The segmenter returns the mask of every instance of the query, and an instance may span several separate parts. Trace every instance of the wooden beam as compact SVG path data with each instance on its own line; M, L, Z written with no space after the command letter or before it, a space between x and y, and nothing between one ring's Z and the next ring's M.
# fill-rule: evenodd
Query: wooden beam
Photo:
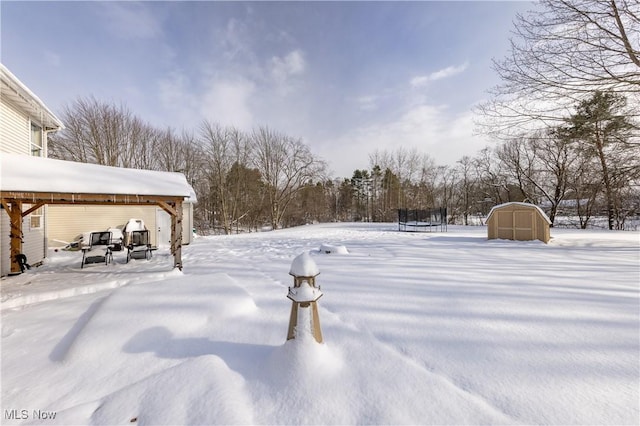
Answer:
M28 192L9 191L1 191L0 198L7 200L16 200L24 203L35 204L39 202L47 204L100 204L107 205L111 204L132 205L157 204L161 202L165 203L170 202L182 201L185 197L179 196L151 195L119 194L97 194L75 193Z
M172 253L174 257L174 267L176 267L180 270L182 270L181 250L182 248L182 225L183 219L182 202L176 202L174 208L176 214L171 216L172 227L172 231L171 242Z
M10 270L10 274L17 274L22 272L19 264L17 260L17 256L22 253L22 239L23 235L22 228L22 207L20 202L12 202L9 210L10 228L10 259L11 265Z
M32 212L45 205L47 203L41 202L39 202L37 203L27 210L23 212L22 213L22 217L24 217L31 213Z
M312 333L315 339L319 343L323 343L323 339L320 322L317 301L311 302L312 316Z
M172 217L175 217L177 214L176 209L172 206L166 202L162 201L160 201L156 203Z

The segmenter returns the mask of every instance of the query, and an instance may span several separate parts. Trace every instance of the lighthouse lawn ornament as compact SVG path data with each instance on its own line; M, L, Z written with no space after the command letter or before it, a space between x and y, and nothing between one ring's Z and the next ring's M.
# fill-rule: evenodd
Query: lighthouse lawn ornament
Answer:
M315 278L320 272L317 266L310 256L308 252L304 252L295 258L292 263L289 274L294 277L294 287L289 287L289 291L287 297L292 300L292 304L288 331L287 340L295 339L297 334L304 331L306 328L304 324L298 325L299 309L311 309L311 316L307 312L301 317L310 319L309 329L315 340L319 343L323 342L318 311L317 300L324 294L320 291L320 287L316 287Z

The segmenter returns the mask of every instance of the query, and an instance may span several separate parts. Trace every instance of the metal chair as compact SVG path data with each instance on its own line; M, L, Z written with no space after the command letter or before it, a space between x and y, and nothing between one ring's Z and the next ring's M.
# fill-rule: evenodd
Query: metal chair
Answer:
M101 231L99 232L91 232L89 238L89 245L82 248L83 255L81 267L82 269L85 264L98 263L104 262L106 266L113 260L111 238L112 240L112 234L108 231Z
M150 243L150 236L148 230L136 230L129 233L127 241L127 264L131 258L144 258L148 260L152 257L152 247Z

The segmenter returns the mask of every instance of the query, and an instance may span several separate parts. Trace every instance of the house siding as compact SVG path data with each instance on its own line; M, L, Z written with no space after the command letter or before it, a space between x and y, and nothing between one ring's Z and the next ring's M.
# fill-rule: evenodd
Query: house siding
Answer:
M1 231L0 240L1 247L0 250L0 276L6 276L10 271L10 240L9 236L10 232L10 225L9 218L7 213L4 209L0 209L0 233Z
M0 152L30 155L30 121L28 116L17 109L11 104L3 100L0 104ZM46 224L46 213L42 216L43 226L39 229L30 230L30 215L23 217L23 238L22 253L26 255L29 264L39 264L46 256L46 242L45 238ZM9 274L11 265L10 252L10 222L8 214L3 209L0 218L0 229L2 234L0 238L1 249L0 262L0 275L5 276ZM24 205L23 210L29 209L29 205ZM42 143L46 146L46 140Z
M46 243L45 236L46 224L46 214L42 217L43 223L43 227L38 229L30 229L30 214L22 218L23 235L22 253L26 255L29 264L36 264L41 263L46 256ZM10 245L10 223L9 216L3 208L0 218L0 231L2 234L0 237L0 244L2 244L2 254L0 260L0 276L7 276L10 272L11 262L9 249ZM29 205L23 205L23 210L29 209Z
M142 219L149 230L156 230L155 207L139 206L104 206L82 205L50 205L48 211L48 239L51 247L63 246L65 242L74 241L83 232L97 231L124 226L130 218ZM151 231L151 244L156 245L156 233Z
M0 151L3 152L30 155L30 125L29 118L25 115L20 113L10 104L3 101L0 104Z
M66 242L73 241L83 232L102 230L114 227L122 227L132 218L144 220L146 228L150 230L151 244L155 246L164 246L158 242L157 206L104 206L82 205L48 205L47 235L50 247L57 247L64 246ZM183 233L182 244L189 244L192 239L193 209L191 203L183 203Z
M47 132L59 129L62 123L14 76L0 63L0 139L0 152L28 156L32 155L31 142L31 122L42 128L42 156L47 156ZM31 229L31 214L22 218L22 254L26 255L28 262L33 265L41 263L46 257L48 244L46 239L47 225L47 207L43 206L41 220L41 228ZM10 246L10 221L8 213L1 208L0 215L0 276L8 275L11 271ZM29 208L28 203L22 206L23 211ZM15 99L26 100L25 105Z
M40 263L46 256L46 249L47 245L45 236L46 234L46 213L44 213L41 218L42 222L42 227L35 229L30 229L30 215L23 218L23 232L24 236L23 245L23 252L27 257L29 263L32 264ZM32 207L29 205L25 205L24 209Z

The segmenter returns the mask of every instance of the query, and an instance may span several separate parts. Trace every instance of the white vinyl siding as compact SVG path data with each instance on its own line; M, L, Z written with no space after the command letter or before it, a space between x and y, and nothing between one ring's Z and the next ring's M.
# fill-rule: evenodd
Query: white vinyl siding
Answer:
M30 122L27 116L18 112L12 105L3 101L0 104L0 151L5 152L30 155Z
M124 226L130 218L142 219L150 232L152 245L156 245L156 229L155 206L106 206L84 205L50 205L47 210L48 228L47 236L51 247L63 246L65 242L73 241L84 232L97 231Z
M9 217L7 213L4 209L0 208L0 242L1 246L0 251L1 256L0 259L0 276L5 276L9 274L10 270L10 224Z
M28 156L34 155L47 157L47 132L58 128L62 125L57 118L14 76L0 64L0 127L0 152ZM42 262L47 253L47 207L45 206L22 219L23 235L22 253L26 255L29 264L36 265ZM11 266L10 251L10 223L8 214L3 209L0 213L0 276L4 276L10 273ZM26 204L22 206L23 211L29 208ZM27 101L22 107L21 101Z
M46 248L45 231L44 222L42 227L37 229L30 229L30 218L29 215L23 218L23 233L24 235L23 248L22 252L27 256L28 263L33 265L41 262L46 256ZM44 216L42 216L42 220L44 221Z
M132 218L143 220L150 233L152 245L157 246L158 230L157 216L156 214L157 206L107 206L85 205L49 205L47 209L47 237L51 247L61 247L67 242L73 241L84 232L104 230L114 227L122 227ZM193 203L183 203L183 233L182 244L190 244L192 240L193 212Z
M30 229L29 225L30 219L29 214L22 219L23 233L23 238L22 253L26 255L28 264L36 265L41 262L46 256L45 224L44 220L45 216L42 216L42 227L39 229ZM0 237L0 244L2 244L0 263L0 275L5 276L9 274L11 266L10 251L10 241L9 237L10 231L10 223L8 214L2 209L0 219L0 230L2 234ZM23 209L26 209L28 205L23 205Z

